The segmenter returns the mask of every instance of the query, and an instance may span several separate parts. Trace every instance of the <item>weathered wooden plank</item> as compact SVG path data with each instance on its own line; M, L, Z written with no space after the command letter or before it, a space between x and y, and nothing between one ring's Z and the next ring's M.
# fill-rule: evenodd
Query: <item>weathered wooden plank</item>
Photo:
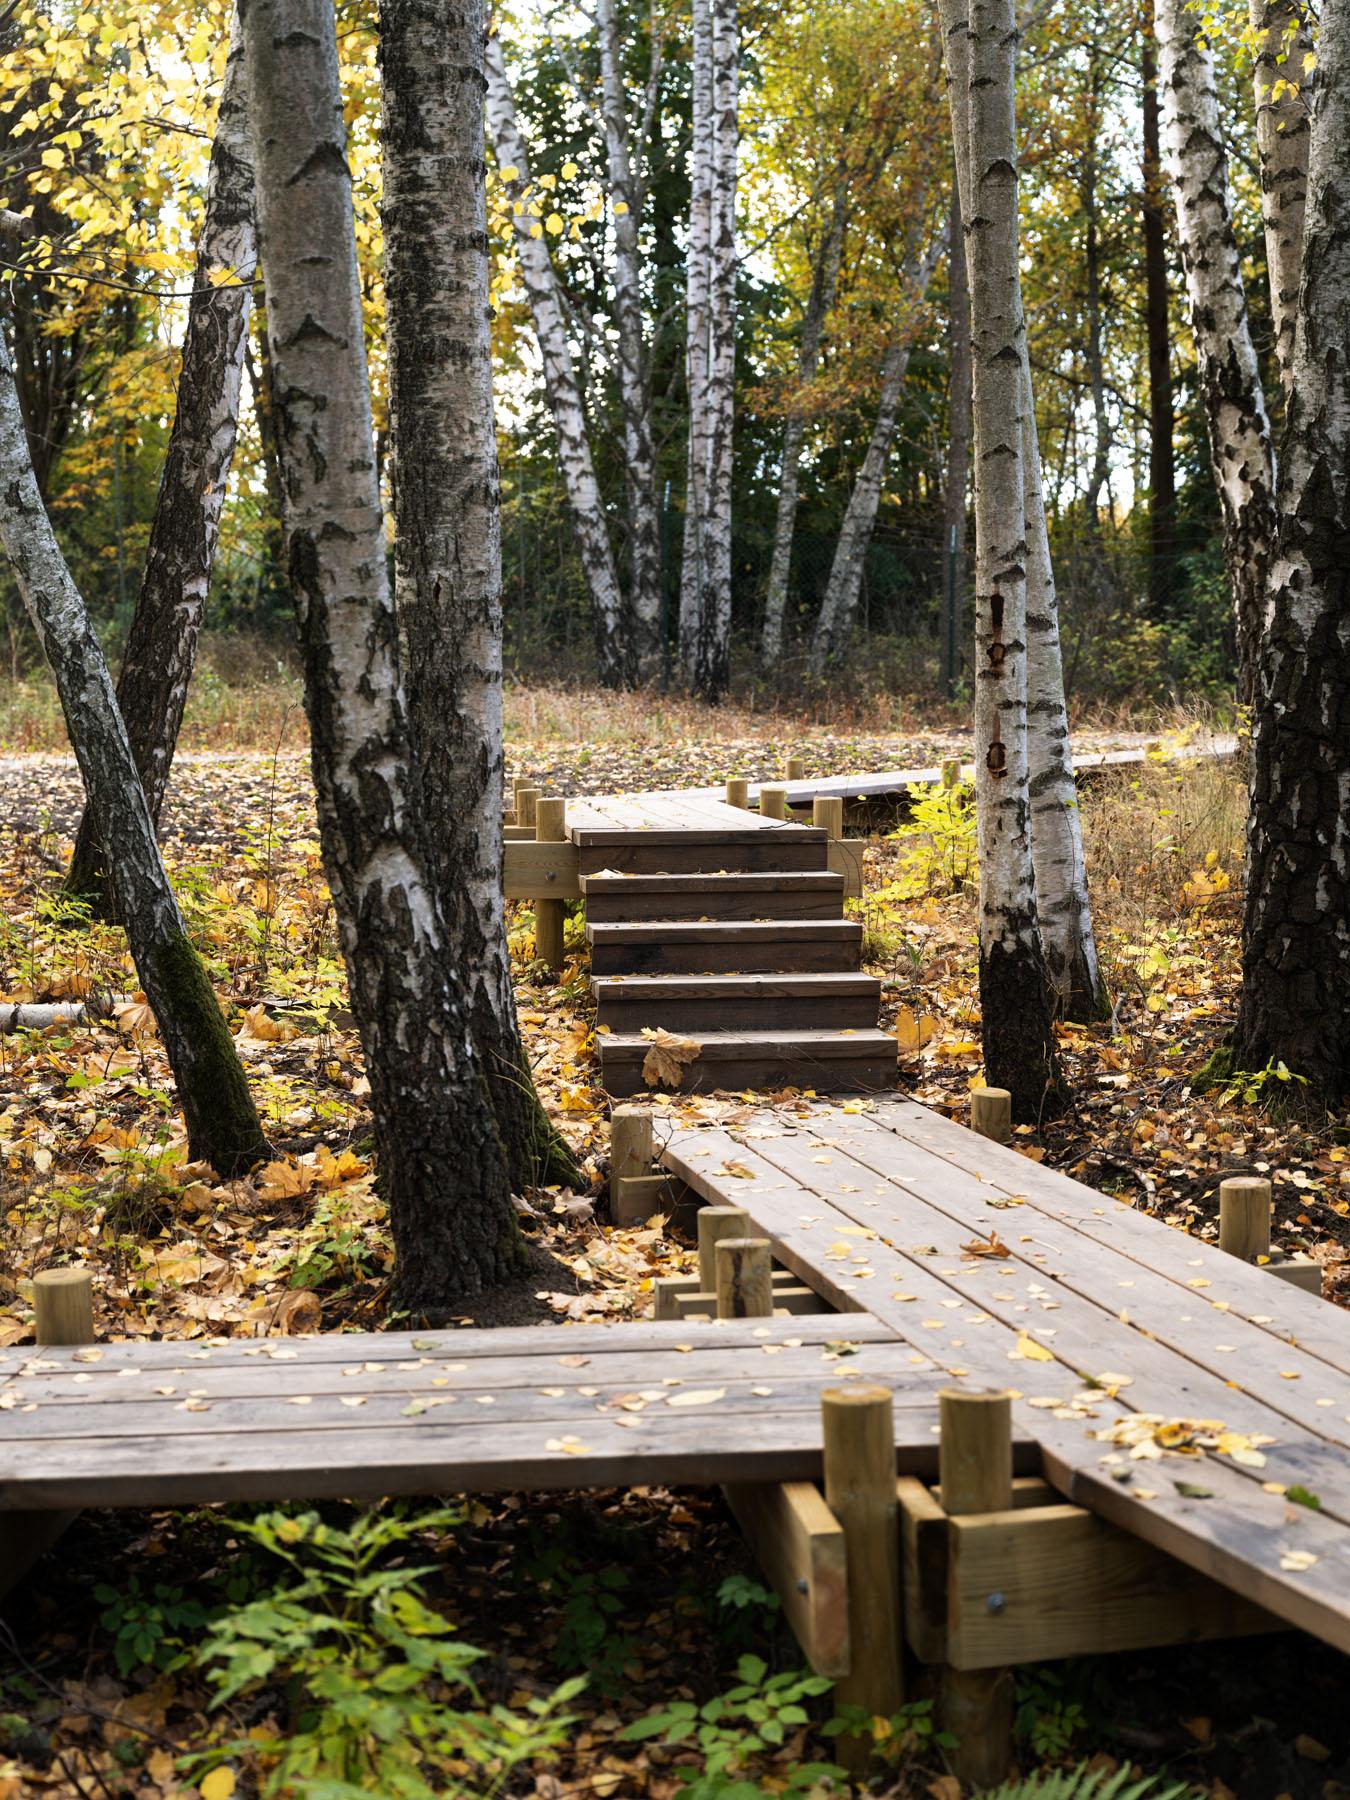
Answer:
M507 899L534 899L539 898L576 899L581 897L578 851L571 842L537 842L532 838L528 841L508 841L504 847L504 894Z
M764 873L587 876L583 881L588 920L595 923L657 919L831 918L839 916L845 892L844 875L831 869Z
M646 1026L694 1032L723 1020L734 1020L737 1027L782 1030L800 1027L826 1029L875 1028L881 993L880 980L857 971L779 974L596 976L592 983L599 1025L618 1031L637 1031Z
M724 1491L732 1511L755 1554L812 1669L833 1679L849 1672L849 1624L845 1549L842 1529L813 1482L775 1484L729 1483Z
M779 921L602 923L588 924L586 934L591 947L591 964L594 975L665 974L842 972L857 971L861 958L862 931L857 921L808 919Z
M680 1035L700 1042L699 1056L683 1066L680 1091L808 1089L817 1084L834 1092L853 1088L870 1094L885 1090L896 1079L896 1040L885 1032L860 1028L835 1031L804 1028L789 1032L731 1032L685 1031ZM612 1095L625 1096L653 1091L641 1071L651 1043L639 1034L613 1033L598 1040L605 1086Z

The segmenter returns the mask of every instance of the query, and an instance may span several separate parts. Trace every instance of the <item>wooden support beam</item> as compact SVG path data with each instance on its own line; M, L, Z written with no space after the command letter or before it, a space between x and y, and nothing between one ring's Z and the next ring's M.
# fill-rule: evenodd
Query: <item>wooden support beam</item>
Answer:
M728 806L747 811L749 805L748 789L750 784L746 778L735 777L726 779L725 788L725 801Z
M508 838L504 848L504 894L507 899L535 900L541 898L576 899L581 897L578 850L571 842L536 842L533 828L529 826L527 839Z
M562 968L564 951L565 902L562 898L538 898L535 903L535 943L536 957L555 973ZM542 843L566 842L565 799L540 796L536 803L536 839Z
M900 1574L897 1516L893 1406L888 1388L862 1385L827 1390L822 1396L822 1411L825 1503L842 1528L845 1543L849 1640L849 1669L835 1687L836 1706L859 1706L869 1715L892 1716L903 1701ZM871 1738L845 1736L836 1740L840 1761L854 1772L862 1772L871 1757Z
M716 1299L718 1319L771 1317L773 1312L770 1241L766 1238L723 1237L718 1240L716 1250Z
M716 1286L716 1245L723 1238L744 1238L749 1232L749 1216L743 1209L732 1206L706 1206L699 1209L697 1221L697 1237L699 1260L698 1286L704 1291L714 1294Z
M1011 1141L1011 1093L1004 1088L985 1087L971 1091L971 1130L1005 1145Z
M843 874L845 882L844 898L860 898L864 892L863 869L863 845L861 840L831 837L827 846L828 866L831 870Z
M761 817L783 821L787 815L787 798L786 787L781 784L762 784L759 791L759 810Z
M645 1224L647 1220L658 1214L686 1229L692 1224L696 1209L693 1198L683 1181L673 1175L656 1173L621 1178L611 1189L611 1220L615 1225L629 1227Z
M807 1482L736 1484L724 1488L729 1505L754 1552L813 1671L833 1679L849 1673L849 1617L844 1531L814 1484Z
M655 1160L653 1115L649 1109L632 1106L615 1106L612 1111L610 1125L610 1145L611 1157L610 1196L612 1205L618 1197L618 1184L627 1177L646 1176L652 1172Z
M1011 1397L1005 1392L943 1390L940 1396L939 1466L943 1508L949 1518L1011 1511L1013 1499ZM940 1708L943 1727L957 1740L951 1756L952 1771L963 1785L976 1789L995 1786L1007 1776L1012 1760L1013 1682L1010 1667L957 1668L949 1665L943 1671ZM949 1590L948 1655L952 1637Z
M813 1316L832 1310L815 1290L803 1285L779 1285L776 1278L771 1291L773 1316ZM695 1287L676 1295L676 1317L716 1317L716 1294L704 1292Z
M1322 1293L1322 1266L1304 1254L1274 1257L1265 1267L1267 1272L1288 1283L1320 1297Z

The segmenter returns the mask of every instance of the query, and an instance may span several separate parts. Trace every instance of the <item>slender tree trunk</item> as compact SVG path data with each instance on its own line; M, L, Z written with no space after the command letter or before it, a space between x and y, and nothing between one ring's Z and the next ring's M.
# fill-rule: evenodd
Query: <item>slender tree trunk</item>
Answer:
M1275 347L1284 398L1288 401L1292 371L1308 175L1310 77L1304 65L1313 53L1313 37L1304 9L1292 0L1250 0L1250 23L1257 42L1253 70L1256 110L1256 131L1262 190L1262 208Z
M500 499L492 394L483 112L485 8L480 0L384 0L380 17L383 124L383 192L391 437L394 454L396 612L407 649L408 709L427 807L427 856L457 960L475 1046L486 1075L513 1187L577 1178L576 1165L552 1129L536 1094L517 1020L506 934L503 892L503 759Z
M382 1187L388 1201L397 1261L396 1290L401 1306L429 1314L510 1274L519 1266L520 1248L498 1135L422 835L422 823L442 797L424 793L410 744L378 488L333 9L322 0L245 0L244 27L263 264L287 507L288 562L300 628L320 835L372 1091Z
M798 356L798 391L786 419L774 539L760 649L761 668L769 672L782 654L784 620L799 491L800 459L807 418L806 389L817 373L824 323L834 303L848 211L848 190L841 185L834 199L829 218L813 267L812 282L802 325Z
M1199 17L1185 0L1155 0L1166 151L1186 275L1201 392L1207 417L1211 463L1223 513L1225 558L1234 599L1241 698L1254 699L1259 643L1265 624L1267 571L1274 525L1274 455L1258 364L1252 343L1232 213L1212 54L1201 40Z
M692 30L690 182L691 195L686 261L686 317L687 465L679 617L679 654L685 684L696 685L707 564L706 529L708 451L711 437L709 402L709 332L713 195L713 0L692 0Z
M116 693L152 819L158 823L186 701L213 564L222 507L237 434L240 388L256 259L253 175L245 112L241 38L237 18L233 21L187 320L174 421L152 524L147 557ZM106 915L108 895L102 852L88 808L78 828L66 891L89 898Z
M965 591L968 493L970 480L972 379L968 274L959 180L953 179L949 237L949 328L948 443L944 491L943 538L944 555L955 544L955 565L950 576L955 605L959 608ZM945 671L949 685L955 683L957 660L953 655L951 668Z
M1085 271L1087 328L1085 358L1094 420L1094 448L1085 494L1085 515L1089 534L1095 551L1101 552L1101 496L1108 483L1113 435L1107 405L1103 346L1097 151L1097 133L1100 122L1099 94L1100 76L1096 54L1091 52L1091 106L1089 136L1085 149L1082 199L1085 227Z
M1174 539L1176 503L1174 455L1174 413L1171 368L1171 320L1165 226L1156 61L1152 4L1145 19L1142 59L1143 183L1143 232L1146 292L1145 313L1149 383L1149 614L1157 620L1173 612L1175 565Z
M632 658L625 628L625 610L602 498L594 469L582 395L569 342L557 281L541 220L531 214L531 183L528 160L499 39L493 34L486 46L487 118L498 162L506 188L512 199L516 252L542 359L546 391L556 430L560 466L592 610L600 678L606 687L624 686L632 679Z
M116 847L108 865L113 897L143 989L163 1039L187 1125L190 1156L210 1163L223 1177L240 1174L266 1154L267 1145L235 1047L203 962L189 940L159 853L153 821L101 647L60 550L38 490L22 418L9 348L0 332L0 531L15 578L53 674L99 841Z
M953 126L967 229L973 350L973 411L976 447L976 783L980 864L980 993L986 1078L1012 1092L1014 1116L1032 1120L1060 1102L1050 992L1038 920L1027 758L1026 530L1023 419L1025 341L1020 287L1016 136L1013 85L1017 33L1013 0L975 0L967 15L962 0L943 0Z
M1350 687L1347 675L1347 640L1350 636L1350 363L1350 236L1345 225L1350 196L1350 9L1345 0L1323 0L1309 158L1301 280L1280 480L1278 539L1270 570L1272 621L1265 640L1253 751L1243 951L1243 988L1236 1042L1237 1065L1257 1071L1278 1060L1309 1082L1314 1095L1335 1106L1350 1092Z
M596 16L602 79L603 110L615 239L614 306L618 340L620 390L624 421L625 475L632 562L631 602L634 658L638 673L645 677L656 672L660 649L662 582L660 525L656 487L656 460L652 422L650 371L642 304L640 239L641 193L634 166L623 73L622 42L617 0L597 0Z

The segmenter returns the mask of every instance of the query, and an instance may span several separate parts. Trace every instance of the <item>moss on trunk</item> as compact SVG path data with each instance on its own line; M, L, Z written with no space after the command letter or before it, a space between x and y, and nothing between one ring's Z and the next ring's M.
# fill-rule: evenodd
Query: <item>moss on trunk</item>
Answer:
M200 955L185 934L163 942L153 951L156 1013L166 1034L171 1031L186 1049L192 1080L178 1079L188 1130L191 1157L208 1162L223 1176L232 1177L245 1172L270 1152L230 1030Z

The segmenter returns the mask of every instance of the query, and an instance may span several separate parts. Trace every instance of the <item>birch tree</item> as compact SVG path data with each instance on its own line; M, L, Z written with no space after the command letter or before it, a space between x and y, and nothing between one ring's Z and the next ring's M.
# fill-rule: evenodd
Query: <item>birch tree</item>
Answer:
M158 823L186 701L213 566L221 513L237 434L240 389L256 265L256 233L251 152L248 141L239 19L234 15L212 153L185 332L174 419L151 530L146 560L117 687L117 697L152 819ZM92 813L86 808L77 832L66 888L106 909L107 886Z
M425 794L427 851L464 989L473 1039L487 1079L513 1187L576 1177L577 1171L539 1104L519 1030L506 937L503 892L503 743L501 569L498 471L492 393L483 113L485 8L480 0L383 0L380 17L383 124L383 214L391 434L394 467L396 612L406 644L409 715Z
M1270 621L1263 644L1261 696L1254 733L1243 946L1243 987L1235 1046L1237 1066L1258 1071L1279 1060L1307 1080L1317 1098L1336 1105L1350 1089L1350 708L1346 675L1350 646L1350 366L1350 237L1344 225L1350 197L1350 9L1345 0L1325 0L1321 13L1310 138L1300 286L1280 473L1278 535L1269 569Z
M371 1088L382 1181L396 1249L398 1303L427 1315L514 1272L521 1254L497 1130L421 829L438 796L424 792L411 749L378 488L333 9L321 0L247 0L244 29L269 338L286 504L288 562L300 629L320 837Z
M1017 30L1013 0L975 0L967 18L960 0L942 0L950 73L949 95L967 241L971 312L976 484L976 784L980 870L980 991L985 1072L990 1083L1011 1090L1015 1117L1035 1119L1058 1100L1051 996L1038 922L1027 758L1026 513L1023 361L1025 344L1020 287L1014 75Z
M1186 0L1155 0L1166 162L1173 191L1213 472L1223 516L1225 562L1233 594L1241 697L1254 699L1258 648L1265 621L1267 572L1274 524L1275 459L1258 364L1252 341L1236 240L1212 54L1203 39L1200 19Z
M610 688L628 684L633 673L620 580L592 455L583 398L568 337L561 295L543 227L530 210L531 181L526 146L520 127L499 38L493 33L486 45L487 119L501 177L511 199L517 263L529 303L543 368L544 383L557 437L559 464L574 526L581 564L591 605L601 682Z
M58 545L39 492L20 407L11 352L0 331L0 535L24 603L54 676L68 733L82 777L96 841L114 847L107 866L113 898L143 990L159 1028L183 1109L191 1158L210 1163L224 1177L239 1175L267 1154L267 1145L238 1055L203 962L192 945L160 857L153 820L99 641Z
M1286 403L1291 382L1305 212L1310 134L1308 68L1313 52L1312 33L1303 9L1292 0L1250 0L1250 23L1256 42L1253 73L1264 234L1276 355Z

